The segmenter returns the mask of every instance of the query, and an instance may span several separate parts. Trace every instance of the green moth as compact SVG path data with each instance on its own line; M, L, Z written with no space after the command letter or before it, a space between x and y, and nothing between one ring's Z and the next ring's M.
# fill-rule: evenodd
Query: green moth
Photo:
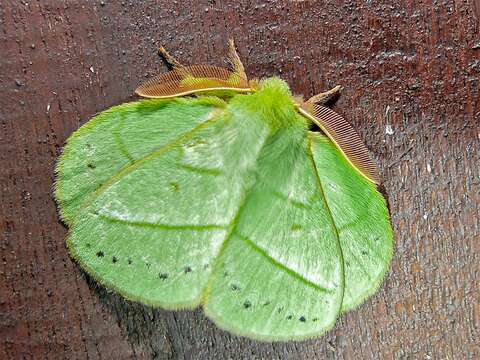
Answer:
M55 194L62 218L70 229L67 242L72 257L100 283L129 299L153 306L176 310L202 306L207 316L220 327L239 335L267 341L297 340L320 336L333 326L339 314L355 308L376 291L389 267L393 252L393 236L386 201L376 188L380 181L377 168L360 138L341 116L321 105L328 93L319 94L306 101L292 95L287 84L279 78L248 80L232 41L230 51L231 69L204 65L184 66L163 50L165 57L173 66L173 70L155 77L138 88L136 93L149 99L115 106L94 117L69 138L56 168Z

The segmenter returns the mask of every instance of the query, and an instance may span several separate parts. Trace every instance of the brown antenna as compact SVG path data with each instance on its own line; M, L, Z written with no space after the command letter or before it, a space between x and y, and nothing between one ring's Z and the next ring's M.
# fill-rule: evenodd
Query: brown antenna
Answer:
M230 39L229 44L229 60L232 64L233 70L215 66L207 65L200 65L184 66L178 61L163 47L159 47L159 52L166 61L173 67L172 71L160 74L148 80L137 88L135 92L142 97L153 98L169 98L188 95L200 92L217 91L224 91L249 92L253 91L249 83L245 73L244 67L236 51L234 42Z
M167 64L171 66L171 68L180 68L184 66L180 63L180 62L176 60L176 58L171 55L163 46L160 46L159 50L158 48L158 52L163 58L167 63Z
M299 106L300 113L312 120L324 132L343 154L353 167L357 169L365 178L376 184L380 184L381 180L378 168L369 151L364 144L362 140L351 125L341 116L332 110L326 107L312 103L307 101Z
M240 76L246 79L247 79L247 76L245 72L244 66L236 50L236 47L233 39L229 39L229 61L234 71Z

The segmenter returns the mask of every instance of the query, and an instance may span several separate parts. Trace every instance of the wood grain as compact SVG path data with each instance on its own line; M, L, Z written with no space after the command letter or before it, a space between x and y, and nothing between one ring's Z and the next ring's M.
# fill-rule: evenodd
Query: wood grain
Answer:
M112 1L8 0L0 2L0 293L0 359L356 359L479 359L480 319L479 263L480 225L480 1L445 0L365 1ZM223 65L229 36L235 38L250 77L278 75L288 81L295 92L308 96L341 83L345 89L335 108L357 128L381 166L390 200L397 245L391 272L379 292L358 309L341 317L334 329L321 339L295 343L261 343L233 336L216 328L199 310L173 313L130 303L96 285L69 257L65 247L66 228L60 223L52 196L53 167L66 138L97 112L135 98L132 90L148 76L165 69L157 57L156 47L164 43L180 61ZM391 125L394 134L386 135L386 125Z

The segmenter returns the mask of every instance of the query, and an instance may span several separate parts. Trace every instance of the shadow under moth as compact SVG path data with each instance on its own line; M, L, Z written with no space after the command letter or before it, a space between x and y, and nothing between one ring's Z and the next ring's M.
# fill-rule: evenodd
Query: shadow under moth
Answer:
M230 41L230 69L206 65L185 66L161 49L172 70L154 77L138 88L135 92L146 99L113 107L94 117L69 138L56 167L55 195L63 221L70 227L67 244L72 257L101 284L128 299L156 307L174 310L202 307L207 316L218 326L235 334L267 341L297 340L320 336L333 326L339 315L356 307L376 291L389 268L393 252L393 236L386 201L376 187L380 182L377 167L354 129L339 115L321 104L338 88L305 100L293 95L284 81L276 77L260 80L248 80L232 40Z

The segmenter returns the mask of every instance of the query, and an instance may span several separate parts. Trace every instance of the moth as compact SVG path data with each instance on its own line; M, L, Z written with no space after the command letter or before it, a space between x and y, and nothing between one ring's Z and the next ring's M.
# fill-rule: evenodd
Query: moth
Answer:
M241 336L268 341L298 340L320 336L333 327L339 315L355 308L376 291L389 268L393 252L393 235L386 201L378 189L380 178L377 166L360 138L345 119L324 105L325 99L339 91L339 87L306 100L292 94L287 83L278 78L248 79L234 45L230 40L230 68L205 65L184 66L162 48L163 55L174 68L147 81L135 91L147 99L115 106L94 117L69 138L56 167L55 195L61 217L69 227L67 246L73 258L97 281L128 299L152 306L175 310L202 307L206 315L219 327Z

